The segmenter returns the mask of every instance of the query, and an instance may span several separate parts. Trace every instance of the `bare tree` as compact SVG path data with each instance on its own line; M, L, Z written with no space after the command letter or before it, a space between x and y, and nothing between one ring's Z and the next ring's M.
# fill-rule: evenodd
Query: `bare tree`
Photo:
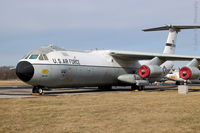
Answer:
M1 67L0 68L0 80L6 80L17 79L16 72L15 74L15 69L10 69L13 67L11 66L3 66Z

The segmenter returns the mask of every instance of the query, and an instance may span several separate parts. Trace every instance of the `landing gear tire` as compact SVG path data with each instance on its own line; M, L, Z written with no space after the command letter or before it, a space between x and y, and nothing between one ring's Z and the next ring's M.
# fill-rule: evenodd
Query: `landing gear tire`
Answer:
M135 84L134 83L131 87L131 90L134 91L138 91L139 90L139 86L138 86Z
M176 81L176 85L180 85L180 82Z
M176 85L184 85L184 82L182 82L176 81Z
M34 86L32 90L32 93L37 93L37 91L38 87Z
M32 94L37 94L42 95L43 94L43 90L42 87L40 87L34 86L32 90Z

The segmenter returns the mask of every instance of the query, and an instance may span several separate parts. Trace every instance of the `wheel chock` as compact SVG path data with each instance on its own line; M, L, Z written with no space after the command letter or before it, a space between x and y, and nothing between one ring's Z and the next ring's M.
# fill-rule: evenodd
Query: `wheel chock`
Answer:
M32 95L44 95L44 93L32 93Z
M32 95L40 95L40 93L32 93Z

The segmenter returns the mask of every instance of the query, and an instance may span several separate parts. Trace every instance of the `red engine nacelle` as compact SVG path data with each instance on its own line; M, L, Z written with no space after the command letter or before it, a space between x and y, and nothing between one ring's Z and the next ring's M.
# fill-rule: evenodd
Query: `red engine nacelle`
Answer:
M161 76L163 72L161 67L156 65L152 65L148 66L147 65L144 65L140 66L140 67L138 71L139 76L143 78L148 78L152 77L153 78L157 78Z
M190 68L186 67L182 67L179 72L179 76L183 79L187 80L188 79L192 76L192 70L191 72Z
M179 76L183 79L187 80L190 79L198 79L200 76L200 72L198 68L194 67L188 67L184 66L186 67L182 67L179 72Z
M138 73L139 71L139 76L143 78L146 78L150 76L150 71L151 71L149 67L147 65L143 65L140 67Z

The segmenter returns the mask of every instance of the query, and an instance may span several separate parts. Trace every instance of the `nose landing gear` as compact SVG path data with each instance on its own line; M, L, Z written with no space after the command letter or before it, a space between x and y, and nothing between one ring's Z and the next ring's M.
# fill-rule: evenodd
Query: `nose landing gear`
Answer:
M32 95L44 95L43 90L44 89L40 86L34 86L32 90Z

